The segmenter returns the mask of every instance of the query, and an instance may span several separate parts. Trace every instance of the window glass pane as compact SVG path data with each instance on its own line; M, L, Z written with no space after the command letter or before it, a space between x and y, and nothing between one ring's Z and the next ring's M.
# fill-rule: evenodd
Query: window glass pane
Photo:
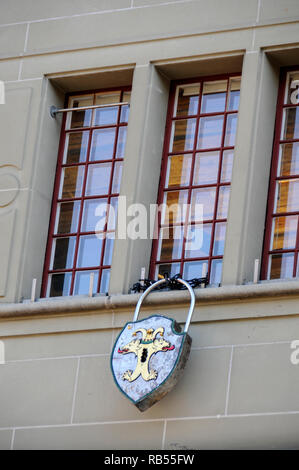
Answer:
M289 108L285 110L284 111L284 127L283 138L284 140L293 139L299 139L299 107L295 107L297 108Z
M49 282L47 295L50 297L63 296L68 296L70 293L70 289L72 277L72 273L62 273L58 274L53 274L49 276Z
M190 280L194 278L198 278L202 277L203 267L208 264L208 260L202 260L200 261L195 261L185 262L184 264L183 275L183 279Z
M195 129L196 125L196 119L190 119L186 120L178 120L173 123L172 136L170 148L170 152L180 153L178 152L192 150L194 146Z
M75 295L85 295L89 293L90 279L91 272L92 273L94 273L93 294L97 292L98 276L99 275L98 271L77 271L75 275L74 292Z
M67 120L67 128L75 128L86 127L90 126L91 122L92 111L90 108L89 110L75 111L68 113ZM71 98L69 103L69 107L73 108L77 108L89 106L93 106L93 96L83 96Z
M295 248L297 231L298 217L296 216L291 216L287 217L278 217L274 218L273 222L272 231L272 237L271 250L290 249Z
M232 175L233 161L234 154L233 150L226 150L223 152L222 163L221 178L221 182L231 182Z
M204 117L200 118L199 125L199 129L198 142L197 147L200 149L216 148L221 146L222 133L223 127L223 116L212 116L210 117Z
M200 215L202 214L204 220L208 220L213 219L214 215L215 198L216 194L216 188L202 188L200 189L196 189L192 191L191 206L191 221L199 221Z
M88 172L86 190L86 194L87 196L108 194L110 181L111 167L111 163L103 164L93 164L88 167Z
M188 199L188 191L170 191L165 194L163 203L164 205L163 209L161 213L161 223L169 225L175 223L184 222L186 217L186 206Z
M206 113L223 112L225 108L226 96L227 84L227 80L223 81L205 82L203 86L203 91L201 109L202 114Z
M118 204L118 197L115 197L110 199L109 210L108 221L108 225L107 230L113 231L116 227L117 218Z
M198 106L200 89L200 85L193 84L189 85L182 86L178 88L177 105L175 115L178 116L196 115L198 111Z
M94 125L98 126L102 126L112 124L116 124L118 115L119 106L99 108L94 110ZM95 102L96 105L104 105L115 104L120 102L120 92L115 93L114 91L109 93L100 93L96 95Z
M183 227L178 226L162 228L160 231L159 244L157 260L167 260L176 259L180 258L182 253L183 239Z
M219 188L219 195L217 213L217 219L223 219L227 218L228 212L229 201L230 191L230 186L224 186Z
M102 239L98 238L94 235L87 235L85 236L81 236L80 238L78 256L77 263L77 267L88 267L99 266L101 259L102 243Z
M293 180L282 180L277 182L277 192L276 207L275 212L289 212L298 211L299 207L299 179L295 179Z
M237 125L237 118L238 118L237 114L227 115L226 129L225 142L224 146L228 147L233 146L235 145L235 141Z
M234 110L238 110L239 106L240 92L241 77L237 77L235 78L231 78L230 81L229 90L230 88L229 94L228 105L227 109L230 111Z
M218 223L216 224L215 225L214 244L213 251L213 255L216 256L223 255L224 253L225 236L226 232L226 223Z
M107 203L108 201L105 197L100 199L92 200L85 200L84 203L82 220L81 227L81 232L100 231L104 231L107 217Z
M76 166L74 167L62 168L62 174L61 185L59 194L59 198L63 199L67 199L76 197L80 197L82 192L84 172L85 166Z
M196 156L194 170L193 185L201 185L217 183L218 172L219 160L219 152L204 152L200 153L197 153Z
M121 123L126 122L128 122L129 117L130 105L125 105L121 107L121 114L120 121ZM130 103L131 99L131 92L124 92L123 95L122 102L126 102Z
M122 178L123 162L115 162L113 176L112 193L115 194L120 192L121 176Z
M109 288L110 276L110 269L105 269L103 270L102 271L101 283L100 288L100 293L108 293Z
M114 150L115 135L116 131L115 128L100 129L94 130L92 138L91 150L90 155L90 159L91 161L112 159Z
M114 243L115 234L114 232L110 232L106 234L105 250L103 264L105 266L111 265L112 263L112 259Z
M180 263L168 263L164 264L161 264L157 265L155 279L158 279L158 276L159 274L163 276L164 277L172 277L180 273Z
M77 231L78 225L79 214L80 206L80 201L73 201L75 202L60 203L57 208L56 223L54 233L58 234L69 233L73 233Z
M295 175L299 174L299 141L294 143L282 144L280 146L280 159L279 157L280 163L278 169L278 175L280 176L291 175Z
M276 254L270 255L269 260L268 279L277 279L292 278L293 274L294 254L292 253L286 253L282 254Z
M195 258L208 257L210 252L211 237L212 229L212 224L197 224L193 225L189 225L187 233L187 238L185 246L185 258Z
M179 186L185 186L189 185L190 179L190 173L192 161L192 155L186 154L184 155L174 155L168 157L168 162L166 180L166 184L165 182L166 187Z
M216 259L218 260L213 260L211 266L210 280L210 284L216 284L216 285L221 283L222 273L222 259Z
M299 90L298 85L299 87L299 71L294 71L296 72L290 72L288 78L288 83L286 96L287 98L287 104L299 104Z
M50 269L56 270L61 269L69 269L73 267L74 254L75 252L76 237L69 238L58 238L53 241L52 256L52 261L50 265Z
M89 131L83 132L72 132L67 135L67 140L64 155L64 163L69 164L74 164L86 161L87 147L88 147Z
M124 158L125 154L125 148L127 132L127 127L120 127L119 129L117 146L115 159L116 158Z

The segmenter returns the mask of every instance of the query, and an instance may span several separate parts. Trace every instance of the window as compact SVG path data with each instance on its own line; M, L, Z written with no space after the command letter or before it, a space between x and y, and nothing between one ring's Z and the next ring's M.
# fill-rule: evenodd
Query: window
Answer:
M283 71L281 79L277 110L276 123L269 191L267 215L264 245L262 279L283 279L298 276L299 271L298 258L299 247L298 226L299 204L299 101L298 97L299 75L299 68L295 70Z
M235 75L227 75L219 77L204 78L194 81L186 81L173 84L170 97L158 202L159 206L158 217L158 235L153 245L151 268L151 276L168 273L171 277L179 272L185 279L200 277L205 263L209 274L209 283L214 284L221 283L222 266L234 152L240 90L240 77ZM201 207L201 211L196 211L197 207Z
M58 162L43 280L42 296L57 296L89 293L90 273L94 273L93 293L108 291L114 240L115 222L122 171L129 110L129 105L120 105L130 101L130 90L126 88L69 96L67 104L68 108L79 108L71 112L64 113ZM98 105L102 107L89 108ZM83 107L88 109L79 110Z

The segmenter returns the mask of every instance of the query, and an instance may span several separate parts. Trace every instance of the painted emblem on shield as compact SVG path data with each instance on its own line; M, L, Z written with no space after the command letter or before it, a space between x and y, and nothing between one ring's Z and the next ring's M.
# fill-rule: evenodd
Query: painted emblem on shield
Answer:
M177 382L189 355L191 344L191 337L186 333L182 333L179 325L172 319L159 315L154 315L143 320L127 323L121 332L115 344L111 358L111 365L114 378L118 387L141 411L145 410L163 397Z
M155 288L168 281L165 277L157 281L147 288L138 300L135 311L133 321L126 324L117 339L111 355L111 367L114 379L118 387L137 407L140 411L144 411L166 395L174 386L181 376L190 353L192 338L187 334L195 304L195 294L188 282L179 278L176 280L188 288L191 299L190 306L183 333L177 321L160 315L154 315L142 320L138 320L139 311L144 298Z

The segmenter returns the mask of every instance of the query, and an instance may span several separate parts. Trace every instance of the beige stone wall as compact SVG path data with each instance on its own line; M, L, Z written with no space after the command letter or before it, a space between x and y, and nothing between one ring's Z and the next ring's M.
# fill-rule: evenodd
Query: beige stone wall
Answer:
M106 307L101 299L72 299L64 307L69 313L59 313L63 308L63 301L54 306L49 301L22 305L14 314L20 316L12 321L4 316L10 315L9 308L1 308L1 339L5 345L5 364L0 366L0 447L18 449L37 448L129 449L298 449L299 403L298 393L299 379L299 365L291 364L291 341L299 339L298 289L271 299L268 293L243 287L231 292L222 287L220 294L214 294L215 289L197 292L198 302L189 332L193 340L191 354L182 379L170 393L143 414L119 392L113 380L110 368L110 352L121 327L132 318L133 306L137 296L123 296L128 306L120 309L120 299L114 296ZM152 293L142 311L141 318L154 313L161 313L183 321L187 308L185 302L188 295Z
M69 0L11 0L0 5L0 80L5 81L6 105L0 105L0 336L5 345L6 363L0 365L0 448L171 448L298 448L299 403L298 394L299 367L290 363L291 341L298 338L298 280L251 285L254 260L261 257L279 73L280 66L299 64L299 5L297 0L95 0L79 1ZM116 390L109 368L110 351L118 331L131 316L138 297L125 295L138 277L142 266L149 266L151 240L117 241L114 252L110 293L112 297L79 298L23 303L19 302L30 297L32 279L37 278L39 292L44 260L61 122L49 116L50 105L61 106L68 91L132 84L132 103L121 192L131 202L156 203L169 85L171 80L227 72L242 72L241 96L223 272L223 287L197 292L197 306L190 332L193 339L193 347L185 375L174 391L142 415ZM182 322L186 308L184 294L158 296L148 306L148 313L169 313Z

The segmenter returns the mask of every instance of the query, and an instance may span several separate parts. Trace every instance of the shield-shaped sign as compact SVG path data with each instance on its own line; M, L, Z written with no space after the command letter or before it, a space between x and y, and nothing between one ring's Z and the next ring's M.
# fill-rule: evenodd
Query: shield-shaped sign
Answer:
M118 388L137 406L140 411L145 411L169 392L178 381L182 373L190 352L192 339L187 332L181 332L181 327L172 319L157 314L144 319L127 323L116 340L111 357L111 366L113 375Z

